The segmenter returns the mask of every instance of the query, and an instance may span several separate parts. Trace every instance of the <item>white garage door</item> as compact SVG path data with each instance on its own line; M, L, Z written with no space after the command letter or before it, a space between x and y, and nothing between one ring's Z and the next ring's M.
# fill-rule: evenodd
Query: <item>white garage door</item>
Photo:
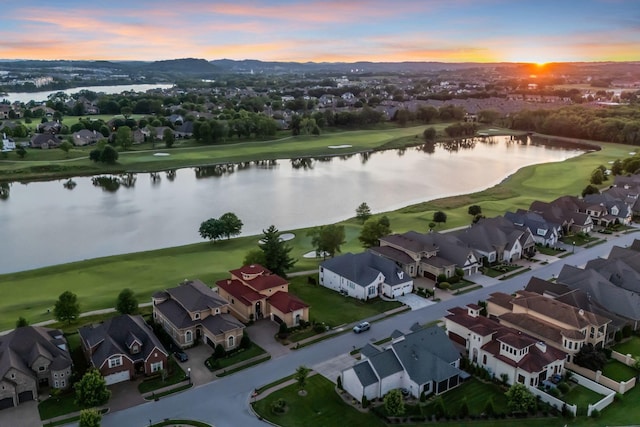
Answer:
M128 370L124 371L123 371L108 375L104 377L107 385L115 384L116 383L129 380L130 378L130 374Z

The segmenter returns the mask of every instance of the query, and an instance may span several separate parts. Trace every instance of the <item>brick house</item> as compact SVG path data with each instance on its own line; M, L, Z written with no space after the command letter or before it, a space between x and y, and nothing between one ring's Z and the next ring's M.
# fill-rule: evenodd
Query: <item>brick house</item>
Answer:
M230 304L213 290L199 280L191 281L187 280L176 287L154 293L152 297L154 321L162 326L173 339L179 347L184 348L191 347L200 339L213 347L219 344L227 350L233 349L240 345L244 329L244 325L230 314Z
M139 375L149 375L167 368L168 353L153 332L150 326L146 324L141 316L121 315L106 320L99 324L85 326L79 329L79 333L84 354L91 365L99 370L108 385L132 379Z
M67 342L60 330L34 326L24 326L16 329L6 335L0 337L0 409L10 408L27 401L35 400L41 387L47 386L57 389L66 389L70 387L70 381L72 373L72 361L69 351Z

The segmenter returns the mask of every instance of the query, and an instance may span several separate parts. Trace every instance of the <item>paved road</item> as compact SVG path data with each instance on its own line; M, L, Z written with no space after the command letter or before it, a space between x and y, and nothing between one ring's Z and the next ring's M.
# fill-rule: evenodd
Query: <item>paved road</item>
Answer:
M588 249L576 248L575 254L502 282L417 310L404 313L376 323L369 333L361 334L345 334L299 350L294 351L254 367L156 402L151 402L107 415L103 418L102 427L143 426L170 418L199 420L220 427L232 427L239 426L248 427L269 425L255 418L249 409L250 392L256 388L291 374L301 365L312 366L350 351L354 346L361 347L368 342L373 342L387 337L396 329L406 330L414 322L426 323L443 317L448 309L486 299L489 294L498 291L510 293L523 288L532 276L548 279L558 274L564 264L581 266L591 259L608 256L612 245L622 246L630 245L639 234L634 233L612 238L607 242Z

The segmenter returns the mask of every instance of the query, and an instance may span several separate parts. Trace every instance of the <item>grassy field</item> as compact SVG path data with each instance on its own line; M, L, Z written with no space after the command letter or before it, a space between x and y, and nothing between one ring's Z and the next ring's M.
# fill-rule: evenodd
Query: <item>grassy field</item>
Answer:
M611 359L607 362L603 370L603 375L615 381L619 382L623 381L627 381L637 376L638 372L632 367L626 365L616 360Z
M107 257L0 276L0 290L4 296L0 302L0 331L12 328L19 316L24 316L31 324L53 318L51 312L59 295L67 290L77 294L83 312L114 306L118 293L125 288L133 289L140 302L148 301L153 292L175 286L186 278L193 279L198 278L209 284L229 276L228 271L239 267L247 252L258 247L256 235L212 243L207 242L153 251ZM487 217L502 215L506 211L527 208L534 199L548 201L565 194L579 194L587 184L592 170L613 160L626 157L633 148L629 146L602 143L602 150L588 153L563 162L529 166L512 175L501 184L481 192L422 203L386 213L389 218L393 232L428 230L434 211L441 210L447 213L447 223L438 227L438 231L469 224L471 218L467 211L469 205L478 204ZM303 258L303 254L313 250L306 228L298 230L280 230L294 233L296 237L288 242L292 248L291 255L297 259L294 271L316 270L321 259ZM353 218L339 223L345 227L346 240L341 252L362 252L358 238L362 225ZM360 141L363 145L375 143L365 141L371 133L357 132L338 136L331 143ZM379 145L399 135L386 131L378 139ZM409 133L420 132L415 128L399 130ZM15 288L29 290L28 292L14 292ZM308 142L313 143L313 138L308 137Z
M508 413L507 399L500 387L494 384L485 384L473 378L458 387L444 394L443 399L446 411L451 414L455 414L461 406L463 399L466 399L470 414L478 415L484 412L487 403L490 398L493 402L493 406L496 413ZM425 414L434 414L432 402L425 409Z
M319 374L308 378L306 388L308 395L299 397L297 385L288 386L271 394L264 399L258 401L253 405L256 412L265 419L277 425L284 427L291 427L336 426L340 425L349 426L368 426L372 427L385 425L379 418L372 414L362 414L342 401L341 397L334 392L334 384ZM275 415L271 410L271 403L279 399L284 399L288 410L282 415Z
M120 152L118 162L114 165L99 164L91 162L88 156L93 147L74 148L68 154L59 149L47 150L30 149L24 159L19 159L16 153L9 153L7 160L0 162L0 178L7 180L56 176L70 176L90 174L155 171L183 167L242 162L246 161L304 157L317 157L346 154L377 149L398 147L422 143L422 133L427 126L328 133L318 136L289 136L268 141L237 142L207 146L198 145L181 148L180 144L192 145L193 141L180 141L173 149L166 149L161 143L156 150L148 149L150 145L138 146L129 151ZM431 125L441 132L449 123ZM153 156L158 152L168 152L171 156ZM328 146L349 145L345 148L333 149Z
M594 404L601 400L604 396L593 391L585 387L575 384L567 393L562 396L561 400L570 404L578 405L578 415L586 415L587 413L589 404Z

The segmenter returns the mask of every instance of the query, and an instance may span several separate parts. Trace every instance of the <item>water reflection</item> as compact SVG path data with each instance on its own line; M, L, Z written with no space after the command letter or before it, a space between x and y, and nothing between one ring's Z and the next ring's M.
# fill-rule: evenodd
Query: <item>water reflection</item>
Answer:
M10 194L10 184L8 183L0 183L0 200L6 200L9 198Z
M295 169L305 169L303 170L313 169L313 159L309 158L295 158L290 160L291 165Z
M119 179L121 185L126 188L133 188L135 185L137 179L136 174L132 173L127 173L120 176Z
M110 192L116 192L120 187L120 181L118 178L110 176L100 176L92 178L92 184L97 187L103 188L103 191Z
M65 189L72 190L76 187L77 184L73 179L68 179L63 185Z
M174 181L176 177L176 171L173 169L171 170L166 171L166 176L169 181Z

